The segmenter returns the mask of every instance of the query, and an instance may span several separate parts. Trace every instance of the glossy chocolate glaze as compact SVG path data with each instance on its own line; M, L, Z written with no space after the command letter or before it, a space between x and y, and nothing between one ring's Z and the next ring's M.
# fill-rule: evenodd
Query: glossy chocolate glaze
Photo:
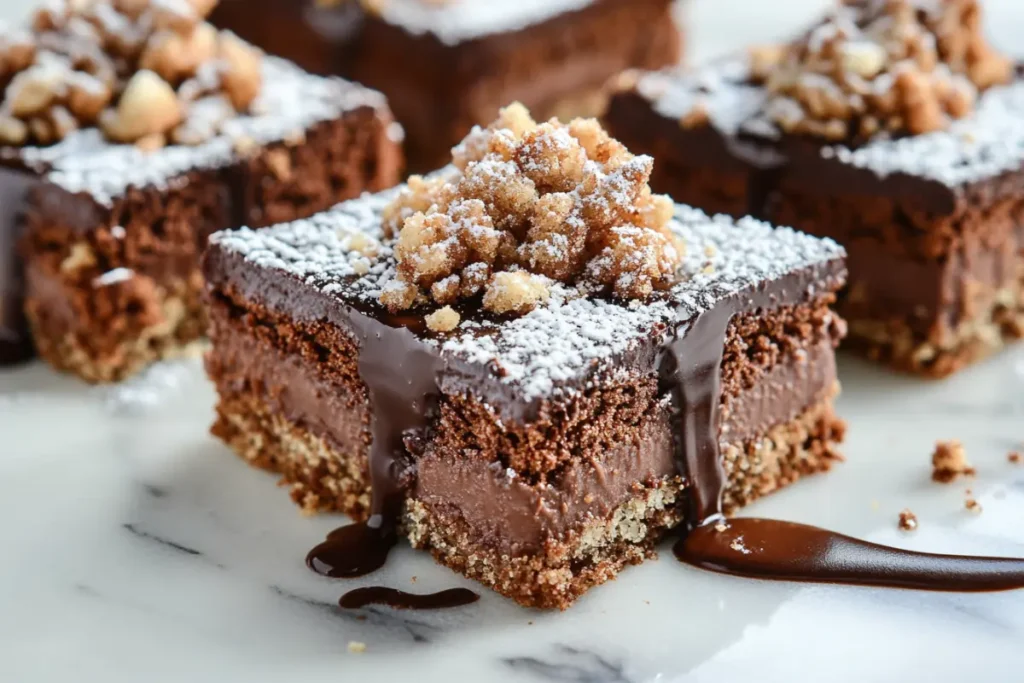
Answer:
M996 591L1024 588L1024 559L955 556L914 552L875 544L811 526L775 520L742 518L706 524L694 530L676 544L674 551L680 561L711 571L752 578L878 586L939 591L975 592Z
M387 587L367 587L350 591L343 595L339 602L340 607L347 609L356 609L371 605L382 605L398 609L445 609L463 606L477 602L480 597L476 592L463 588L455 588L429 594L413 594Z
M437 351L422 344L407 324L417 328L421 321L418 317L401 317L385 316L382 321L363 315L350 318L360 345L359 371L369 393L372 440L369 455L371 487L371 514L367 520L337 529L307 556L307 566L319 573L333 577L360 576L381 567L398 538L398 528L405 496L414 476L411 457L422 449L438 390L437 379L442 363Z

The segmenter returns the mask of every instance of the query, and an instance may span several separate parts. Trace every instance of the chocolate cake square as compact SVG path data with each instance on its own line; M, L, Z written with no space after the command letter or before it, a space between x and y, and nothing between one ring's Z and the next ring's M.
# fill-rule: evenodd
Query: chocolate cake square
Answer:
M312 68L340 74L383 91L408 134L406 151L412 170L431 170L445 164L451 147L475 125L491 121L500 107L517 99L540 115L568 117L599 114L606 102L605 84L614 76L628 68L655 69L679 61L680 35L673 16L673 0L521 0L517 2L489 2L485 0L454 0L439 3L426 0L395 0L331 3L283 0L224 0L214 12L212 19L278 55L302 60Z
M19 72L7 80L0 132L0 184L4 196L0 262L0 341L23 356L30 336L40 356L52 365L92 382L118 381L155 360L182 352L205 334L199 255L212 232L242 225L262 226L307 216L348 198L395 185L401 169L400 132L381 94L337 78L309 75L286 61L262 55L229 34L218 33L197 14L176 19L184 24L148 34L132 64L103 49L115 37L127 38L132 27L160 25L164 4L156 3L134 18L100 2L85 10L40 10L33 29L8 34L7 45L21 45L32 52ZM182 72L187 56L169 57L164 46L187 53L208 39L216 52ZM45 106L34 112L24 98L46 87ZM115 26L105 37L85 31L102 19ZM96 98L93 117L83 114L82 92Z
M895 368L931 377L947 376L1024 335L1024 234L1021 227L1024 174L1024 85L1006 60L992 54L979 36L977 2L944 2L922 10L923 22L900 16L884 26L903 26L907 35L920 37L926 65L888 55L879 36L878 3L845 3L836 14L790 46L760 48L688 74L665 72L640 75L613 97L605 124L632 149L656 155L660 166L651 182L656 189L712 212L754 216L840 241L849 251L850 284L838 307L850 326L850 345ZM846 67L820 67L836 63L823 58L808 72L807 44L846 56ZM821 108L834 101L844 116L830 118ZM953 50L957 41L975 46L962 58ZM951 16L957 24L952 34L936 27ZM851 92L851 84L866 88L864 96ZM915 7L920 3L898 2L891 7ZM775 74L793 74L793 85ZM869 69L866 77L850 69ZM834 34L838 24L848 33Z
M714 218L649 194L650 158L629 155L590 120L536 125L514 107L486 131L460 144L452 167L398 189L348 202L308 219L260 230L215 233L204 261L212 320L207 369L220 395L213 432L251 464L279 473L304 512L341 511L382 533L402 534L442 563L527 606L564 609L585 591L652 555L656 541L679 523L694 523L714 510L730 512L807 474L830 468L844 428L831 409L838 387L833 353L845 326L828 308L845 277L844 251L835 243L749 219Z

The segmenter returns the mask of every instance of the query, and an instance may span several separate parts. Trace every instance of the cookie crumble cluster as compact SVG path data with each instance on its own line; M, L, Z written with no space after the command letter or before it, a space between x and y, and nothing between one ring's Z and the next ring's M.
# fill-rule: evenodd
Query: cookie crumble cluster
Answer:
M801 39L780 48L760 48L750 55L753 79L764 83L769 92L765 115L787 133L805 134L832 140L866 139L878 133L915 135L945 129L953 119L965 118L973 111L980 90L1010 81L1013 62L994 50L983 38L979 0L845 0L835 13Z
M262 88L261 53L229 32L219 31L204 20L216 4L216 0L54 0L36 12L29 27L0 32L0 88L4 94L0 109L0 143L14 145L57 143L79 128L97 126L110 141L136 144L145 149L156 149L168 143L198 145L216 134L219 124L239 112L247 112Z
M642 299L675 283L684 247L668 227L675 207L668 197L652 194L648 183L653 163L649 157L632 155L590 118L537 124L521 104L507 106L487 129L477 127L453 151L453 166L429 178L414 177L384 213L384 233L395 238L396 277L385 286L380 301L393 312L424 304L447 306L459 300L481 296L484 310L499 314L521 315L548 300L556 283L574 287L583 295L605 293L619 299Z
M961 476L974 476L976 471L967 458L965 449L961 442L954 440L937 442L932 457L932 477L934 481L942 483L951 483Z

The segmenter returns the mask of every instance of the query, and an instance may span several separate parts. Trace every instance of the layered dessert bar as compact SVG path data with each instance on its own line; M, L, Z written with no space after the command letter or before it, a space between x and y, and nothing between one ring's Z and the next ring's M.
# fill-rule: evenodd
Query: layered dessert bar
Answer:
M839 240L849 251L850 285L838 307L850 326L850 344L896 368L936 378L947 375L1024 335L1024 232L1020 209L1024 203L1024 85L1010 62L987 46L982 36L979 4L968 0L925 2L875 0L843 3L827 19L791 44L758 49L691 74L656 73L639 76L614 98L606 121L611 131L634 149L659 155L668 171L651 179L654 188L711 211L754 216Z
M37 12L32 26L3 35L0 119L0 230L0 337L22 351L27 345L26 316L38 354L52 365L94 382L119 380L154 360L179 352L202 336L205 327L199 254L213 231L242 225L259 226L305 217L365 191L378 191L397 183L400 169L399 131L381 94L341 80L309 75L284 60L268 57L228 32L219 32L202 18L212 2L154 2L57 3Z
M207 369L220 395L213 432L250 463L279 473L304 512L341 511L378 529L392 528L444 564L529 607L564 608L588 589L653 554L654 543L675 525L695 522L695 508L731 511L834 462L844 427L831 408L838 389L833 351L846 327L828 308L845 279L844 252L836 243L748 219L714 218L649 192L650 157L632 155L591 120L536 124L521 106L513 106L455 148L452 166L395 190L345 203L311 218L256 231L245 229L214 234L204 261L212 320Z
M225 0L213 14L213 22L231 29L280 56L301 58L313 68L341 74L384 92L408 134L407 154L413 170L432 170L447 162L450 148L468 133L473 125L489 123L501 106L517 99L543 117L599 114L606 102L605 87L610 78L629 68L656 69L678 61L680 38L673 16L673 0L521 0L517 2L492 2L488 0L369 0L326 3L307 0Z

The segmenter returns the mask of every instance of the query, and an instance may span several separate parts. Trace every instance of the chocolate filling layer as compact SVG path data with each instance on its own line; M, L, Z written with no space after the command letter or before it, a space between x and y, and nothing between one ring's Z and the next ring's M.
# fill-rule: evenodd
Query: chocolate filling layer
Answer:
M654 482L677 474L672 418L664 402L659 402L650 419L641 425L635 441L620 444L593 458L574 459L557 477L537 484L500 465L475 458L445 457L428 449L417 461L417 483L411 495L431 505L454 506L470 526L491 544L500 544L504 551L515 554L537 550L545 539L579 529L588 519L603 519L633 495L636 482ZM231 367L235 390L253 392L290 421L331 442L340 452L352 455L364 453L368 447L367 412L361 390L354 396L354 387L321 377L314 362L283 352L236 329L219 338L215 352L222 363ZM837 378L831 343L827 339L779 363L765 373L753 387L725 399L720 436L724 443L743 443L758 439L774 425L787 423L830 394Z

